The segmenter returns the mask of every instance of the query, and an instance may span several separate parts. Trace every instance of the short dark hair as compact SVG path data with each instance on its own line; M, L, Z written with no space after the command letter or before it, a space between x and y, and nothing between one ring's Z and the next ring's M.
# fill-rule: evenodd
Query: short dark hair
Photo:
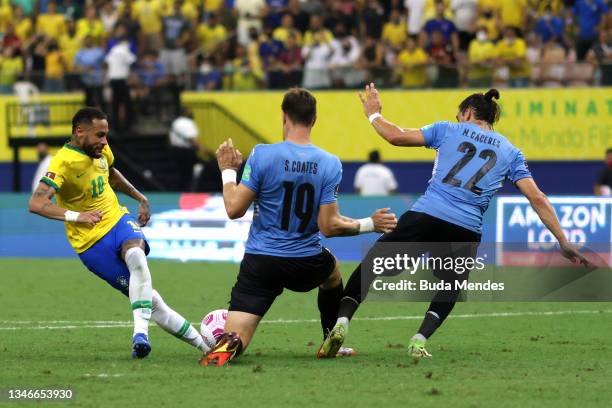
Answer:
M372 150L369 154L369 162L372 163L380 163L380 154L378 150Z
M612 147L608 148L606 151L606 155L609 154L611 154L612 152Z
M99 109L94 107L86 107L81 109L73 116L72 121L72 133L74 134L77 127L84 124L91 125L94 119L101 120L107 119L107 115Z
M491 89L484 94L479 93L472 94L463 101L459 106L459 112L464 113L469 107L473 109L476 119L483 120L492 125L498 121L500 116L500 106L493 100L501 98L498 89Z
M282 110L294 123L306 126L311 126L316 118L316 99L309 91L303 88L291 88L285 95L282 102Z

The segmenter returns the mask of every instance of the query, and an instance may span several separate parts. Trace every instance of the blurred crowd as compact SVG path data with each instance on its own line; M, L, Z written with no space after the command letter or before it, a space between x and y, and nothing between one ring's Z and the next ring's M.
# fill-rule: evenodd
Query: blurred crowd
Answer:
M277 89L297 85L313 88L353 88L373 80L380 86L412 88L478 86L556 86L602 84L612 84L612 14L607 0L261 0L0 0L0 93L12 93L15 81L26 80L45 92L85 90L88 105L98 106L112 95L114 116L129 117L129 100L158 99L166 89L232 90Z

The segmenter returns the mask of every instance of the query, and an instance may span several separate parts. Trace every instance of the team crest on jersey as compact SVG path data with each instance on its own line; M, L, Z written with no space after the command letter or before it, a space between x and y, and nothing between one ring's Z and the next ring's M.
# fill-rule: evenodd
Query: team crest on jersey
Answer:
M51 172L47 172L45 176L50 179L55 179L56 175L55 173Z
M244 169L243 171L242 180L247 181L251 180L250 179L251 170L251 166L247 164Z
M103 157L99 159L99 166L101 170L106 170L108 166L107 167L107 163L104 157Z
M116 279L117 283L123 288L129 288L129 282L127 278L123 276L121 276Z

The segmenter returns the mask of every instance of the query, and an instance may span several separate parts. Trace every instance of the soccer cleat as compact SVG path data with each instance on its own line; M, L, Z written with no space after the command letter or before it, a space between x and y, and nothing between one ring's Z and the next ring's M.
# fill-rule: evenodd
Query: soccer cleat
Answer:
M352 357L357 355L357 353L353 348L345 347L340 347L336 355L336 357Z
M147 335L143 333L137 333L133 338L133 348L132 357L141 359L147 357L151 351L152 348L149 342Z
M415 359L419 359L423 357L428 358L432 356L425 348L425 341L416 339L411 339L408 349L409 355Z
M322 344L319 349L317 353L317 358L321 359L326 358L332 358L336 357L341 348L348 330L345 324L337 323L334 327L329 333L327 337Z
M203 356L200 361L200 365L207 366L212 365L221 366L225 365L235 357L240 354L242 347L242 343L240 338L237 333L224 333L211 351Z

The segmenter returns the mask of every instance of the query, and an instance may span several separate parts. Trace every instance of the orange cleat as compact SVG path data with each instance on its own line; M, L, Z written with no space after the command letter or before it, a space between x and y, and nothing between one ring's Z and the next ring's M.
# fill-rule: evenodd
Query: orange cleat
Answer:
M200 364L204 366L214 365L219 366L225 365L235 357L239 355L242 349L242 342L237 333L232 332L230 333L224 333L220 338L214 348L200 359Z

